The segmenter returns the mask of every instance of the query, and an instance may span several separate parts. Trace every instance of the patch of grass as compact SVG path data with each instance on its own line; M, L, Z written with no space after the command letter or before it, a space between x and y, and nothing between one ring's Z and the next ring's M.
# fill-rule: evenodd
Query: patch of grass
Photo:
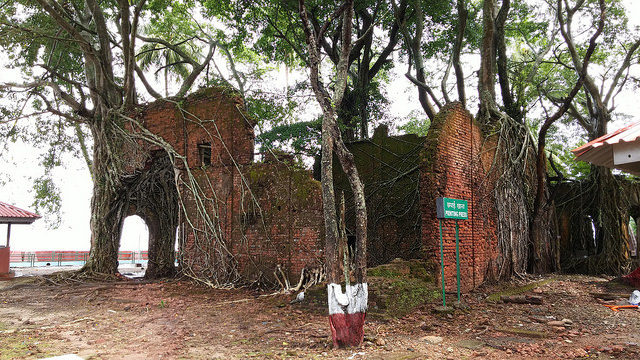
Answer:
M367 269L367 275L371 277L392 278L401 278L408 277L421 279L427 281L432 281L433 277L430 270L432 266L424 260L404 260L396 259L390 263Z
M48 350L51 348L50 344L40 341L36 338L33 338L26 335L11 335L3 334L0 338L0 360L5 360L29 357L30 356L36 356L39 358L45 357L53 354Z
M387 267L381 266L375 268L371 268L367 270L367 276L372 277L395 278L402 277L400 276L404 275L395 269Z
M381 318L399 318L409 313L418 306L437 299L439 295L438 289L434 284L426 262L422 260L395 260L390 263L373 268L368 270L370 289L370 296L376 308L369 308L373 314Z
M270 358L275 356L276 355L274 352L270 351L253 351L245 354L247 358Z
M502 296L510 296L522 294L530 291L535 288L542 286L555 280L554 278L549 278L551 279L547 279L535 282L530 283L523 286L513 287L507 288L498 292L489 295L486 299L487 302L496 302L500 301Z
M454 344L457 347L463 348L471 350L478 350L485 346L485 343L481 341L474 339L464 339L459 341Z
M408 264L412 276L421 279L428 282L432 282L434 280L433 275L433 267L430 263L423 261L409 261Z
M386 305L386 313L393 317L401 317L409 313L416 307L434 299L438 296L438 291L432 288L431 284L417 279L402 279L391 283L387 295L389 295L388 301Z
M244 345L252 343L250 339L239 339L234 341L233 340L232 344L237 345Z

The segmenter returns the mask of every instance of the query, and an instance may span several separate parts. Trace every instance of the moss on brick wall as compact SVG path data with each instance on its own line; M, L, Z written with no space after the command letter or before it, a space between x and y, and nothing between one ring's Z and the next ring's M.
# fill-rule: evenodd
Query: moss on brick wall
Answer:
M317 267L322 265L323 233L323 225L320 183L312 178L310 172L288 160L252 164L244 169L252 197L245 197L242 208L244 213L238 215L244 219L239 222L244 241L238 251L239 256L243 259L241 264L243 272L249 279L255 279L259 276L272 277L273 270L279 265L292 281L296 280L304 267Z
M354 155L357 169L364 184L368 218L368 227L367 262L370 267L387 263L395 258L412 259L421 257L419 193L418 187L419 179L419 160L424 138L414 135L388 136L383 129L379 128L371 139L350 143L346 145ZM346 202L346 221L348 234L355 235L352 193L348 181L337 160L334 159L334 178L336 197L344 190Z

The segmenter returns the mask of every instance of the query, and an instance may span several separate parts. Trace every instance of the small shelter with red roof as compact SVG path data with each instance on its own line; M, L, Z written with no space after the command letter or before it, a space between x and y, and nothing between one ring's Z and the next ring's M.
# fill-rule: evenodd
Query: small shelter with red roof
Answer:
M17 207L0 201L0 224L7 224L7 228L6 245L0 245L0 279L5 278L10 278L14 275L10 270L9 266L10 258L10 247L11 225L14 224L30 224L41 217L39 215L19 208Z

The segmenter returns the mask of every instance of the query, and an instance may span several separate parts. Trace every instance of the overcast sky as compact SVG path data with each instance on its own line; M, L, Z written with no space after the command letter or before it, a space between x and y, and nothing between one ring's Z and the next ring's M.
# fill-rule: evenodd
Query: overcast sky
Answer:
M39 220L32 225L13 225L11 233L11 247L13 251L58 250L89 250L90 244L89 217L90 219L91 180L83 160L65 154L64 165L54 171L53 176L57 181L61 191L62 205L62 222L58 229L49 229L45 221ZM33 201L32 180L40 175L39 164L39 150L22 143L9 144L9 151L4 151L0 148L0 200L30 210ZM421 109L415 95L416 89L404 77L405 66L397 66L389 89L390 113L399 117L405 116L415 109ZM125 222L120 250L146 250L148 238L145 223L138 217L129 217ZM632 115L636 119L640 119L640 109L638 109L636 94L629 93L620 95L618 111ZM626 0L630 22L640 25L640 1ZM5 68L7 62L6 58L0 54L0 73L4 75L2 80L19 79L18 75ZM0 245L4 245L6 234L6 225L0 225ZM280 83L284 84L284 72L280 71L276 76ZM625 124L619 123L610 127L610 131ZM470 109L473 114L478 109Z

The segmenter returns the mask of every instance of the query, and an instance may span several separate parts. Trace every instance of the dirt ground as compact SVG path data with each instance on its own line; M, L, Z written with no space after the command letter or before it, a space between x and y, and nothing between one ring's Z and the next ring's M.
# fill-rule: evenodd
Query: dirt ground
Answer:
M617 302L630 295L632 288L614 284L603 278L561 275L530 279L522 282L484 287L464 297L469 307L447 314L433 312L441 300L435 299L398 319L371 316L367 320L364 345L360 349L332 350L326 311L311 303L289 304L294 295L270 295L243 289L223 290L206 288L186 281L138 282L130 280L117 283L89 283L61 285L45 285L21 278L0 283L0 359L35 359L65 354L76 354L86 359L391 359L535 359L611 359L640 359L640 310L613 311L602 305L602 294L619 294ZM543 305L507 304L495 300L502 294L535 294L543 298ZM564 321L561 326L551 321Z

